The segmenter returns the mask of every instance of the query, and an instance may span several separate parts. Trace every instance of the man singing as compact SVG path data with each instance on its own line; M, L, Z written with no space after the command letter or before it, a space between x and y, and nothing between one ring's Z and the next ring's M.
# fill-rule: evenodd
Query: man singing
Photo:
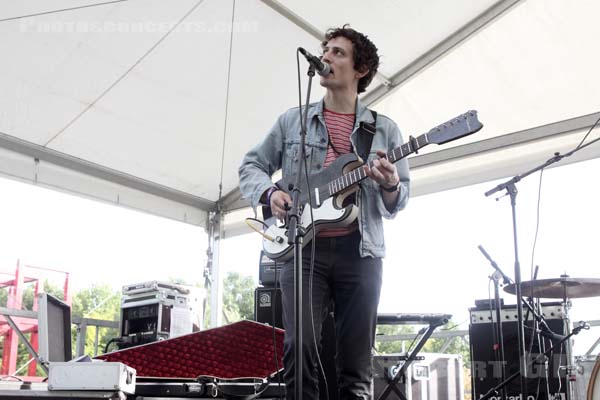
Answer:
M312 313L309 300L310 245L303 253L303 357L303 399L319 399L318 386L319 372L315 344L320 342L322 323L328 311L334 311L337 348L336 361L340 399L369 399L372 376L371 351L374 343L378 305L382 280L382 258L385 252L382 218L392 219L406 205L409 195L408 163L403 159L392 165L385 157L386 153L402 144L401 132L393 121L366 108L358 99L358 94L364 92L376 73L379 65L377 49L367 36L346 26L328 31L322 44L322 61L330 65L331 73L320 78L320 83L327 91L322 100L309 106L307 123L306 162L311 175L321 172L339 156L351 152L358 155L367 153L373 167L366 169L369 179L361 180L353 201L359 208L358 218L349 225L329 228L319 232L315 239L314 269L312 275ZM284 177L292 180L301 164L298 156L301 130L300 112L296 107L282 114L263 140L246 154L239 171L241 191L255 209L260 204L267 205L278 219L284 220L292 198L272 184L271 175L281 168ZM285 333L284 348L284 377L288 399L294 399L295 372L294 367L294 263L292 259L283 265L280 278Z

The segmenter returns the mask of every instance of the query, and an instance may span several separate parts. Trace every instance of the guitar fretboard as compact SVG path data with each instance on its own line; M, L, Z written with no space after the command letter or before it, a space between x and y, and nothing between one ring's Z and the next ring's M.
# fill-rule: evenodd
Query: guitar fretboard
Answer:
M324 189L328 197L340 192L348 188L367 177L366 171L372 167L372 160L367 164L365 164L329 182L326 188L320 188L320 191ZM403 158L413 153L415 153L421 148L429 144L427 134L423 134L416 138L412 138L407 142L400 146L390 151L386 155L386 157L392 164Z

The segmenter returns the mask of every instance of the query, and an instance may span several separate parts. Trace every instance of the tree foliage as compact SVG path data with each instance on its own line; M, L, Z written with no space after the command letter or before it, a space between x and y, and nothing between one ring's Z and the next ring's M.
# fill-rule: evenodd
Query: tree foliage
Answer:
M414 333L414 327L409 325L379 325L377 328L377 336L391 336L405 334ZM402 353L402 342L398 340L396 341L384 341L376 340L375 347L376 352L380 354L387 354Z
M236 272L229 272L223 282L223 308L228 320L232 322L244 319L252 319L254 312L254 292L256 285L252 277L248 276L243 276Z
M94 286L79 291L73 296L72 303L72 317L87 318L111 321L119 321L120 313L121 291L112 289L109 285L92 285ZM92 356L96 354L95 343L96 329L98 329L98 354L102 354L109 340L119 336L118 329L101 327L88 327L85 340L85 354ZM73 348L74 352L76 348L77 331L76 328L72 328Z
M456 354L461 355L465 366L469 366L470 362L469 346L467 342L458 336L451 339L441 338L430 338L425 344L420 352L435 353ZM407 325L385 325L378 326L377 335L384 335L388 336L415 333L415 326ZM378 353L383 354L401 353L403 350L403 344L401 340L395 341L376 341L375 349ZM415 346L420 337L417 337L416 341L404 342L404 351L408 351ZM454 324L450 321L446 326L439 328L436 332L456 330L457 326L453 326L447 327ZM446 345L447 340L450 340L450 343Z
M246 276L236 272L228 272L223 281L223 311L224 323L231 323L246 319L252 320L254 315L254 291L257 285L251 276ZM205 326L210 326L210 316L211 310L210 306L211 288L207 290L207 300L205 303L205 318L204 322Z

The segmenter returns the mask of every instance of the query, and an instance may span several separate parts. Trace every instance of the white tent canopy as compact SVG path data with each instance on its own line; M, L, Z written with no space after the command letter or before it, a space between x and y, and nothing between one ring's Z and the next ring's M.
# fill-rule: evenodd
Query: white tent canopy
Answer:
M574 148L600 115L600 80L596 77L600 60L596 42L600 34L600 3L593 0L566 2L559 0L454 0L402 1L230 0L127 0L106 2L85 0L5 0L0 7L0 127L0 174L202 226L211 210L229 211L248 205L239 197L237 169L243 154L264 135L280 112L298 104L295 50L299 45L318 53L320 35L329 28L349 23L355 28L368 33L383 55L379 74L362 100L397 121L405 136L418 134L469 109L477 109L485 128L477 134L441 147L431 146L410 159L414 196L519 173L553 155ZM600 146L592 145L562 163L599 156ZM238 232L234 220L225 227L225 234ZM313 99L318 99L324 92L315 84Z

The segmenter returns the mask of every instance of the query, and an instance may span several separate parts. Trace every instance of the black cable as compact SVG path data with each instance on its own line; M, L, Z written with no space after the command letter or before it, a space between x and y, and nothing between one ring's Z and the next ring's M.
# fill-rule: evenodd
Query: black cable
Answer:
M111 338L106 344L104 350L104 354L108 353L108 349L111 344L116 342L120 341L120 338Z
M233 0L232 7L231 29L230 34L230 43L228 59L228 63L227 80L226 87L225 110L224 120L223 137L222 145L221 168L220 174L219 193L219 200L221 200L221 195L223 179L224 163L226 143L227 131L228 112L229 106L230 84L231 77L232 57L233 40L234 32L233 25L234 27L235 16L236 0Z
M529 349L526 354L532 354L533 350L533 346L537 337L538 346L541 350L541 345L539 333L536 335L538 328L537 321L534 316L531 321L532 328L531 329L531 335L529 338ZM530 310L528 308L524 318L523 324L526 324L529 318L529 314ZM537 383L537 387L536 391L539 395L541 379L538 375ZM536 394L535 399L539 398ZM531 306L533 307L536 305L532 304ZM531 290L533 291L533 285Z
M407 352L406 350L407 356L410 353L417 339L421 334L422 336L422 330L419 330L415 335L415 336L409 346Z
M548 358L544 358L544 376L546 384L546 393L550 393L548 370ZM538 343L540 344L539 353L546 353L546 340L538 332ZM542 376L540 375L538 376L537 389L535 395L535 399L539 398L540 392L542 385ZM552 357L552 354L549 355ZM552 344L552 342L549 343ZM539 307L538 310L539 312Z
M63 12L75 10L92 7L128 1L129 0L115 0L99 3L91 4L80 6L68 8L49 11L32 14L24 15L15 17L11 17L3 19L0 19L0 22L2 22L26 18Z
M275 323L276 314L275 311L275 306L277 303L278 277L278 269L277 262L274 262L274 299L272 302L271 312L272 314L271 318L272 324L273 346L274 352L275 370L277 375L278 381L278 386L281 388L283 384L281 374L278 372L280 371L279 360L277 350L276 330Z
M493 307L491 292L492 279L488 279L488 300L490 317L492 334L492 340L494 344L493 348L494 358L497 363L503 362L506 360L501 360L500 348L499 346L504 344L500 344L500 339L498 333L498 327L501 321L497 320L495 322L494 313L495 307Z
M572 150L562 155L559 153L555 153L555 156L549 160L556 160L553 162L559 161L563 158L570 156L576 152L581 149L589 146L599 141L600 141L600 136L594 139L589 142L584 144L585 139L587 138L593 129L597 126L600 121L600 117L592 126L578 145Z
M558 376L559 378L559 383L557 392L561 393L560 392L562 389L562 379L560 378L560 372L562 361L563 347L563 343L561 343L559 350L559 354L561 355L559 358L558 366L556 372L556 376ZM567 367L570 361L569 360L565 360L565 364L566 362L565 368ZM568 370L565 376L565 380L569 379L568 374ZM567 329L567 334L569 333Z
M544 368L545 375L546 381L545 380L546 388L546 392L550 394L550 383L549 374L550 360L552 360L554 356L553 350L548 356L545 361ZM540 352L546 354L546 340L549 344L551 348L553 344L551 340L542 339ZM539 315L542 315L542 306L541 299L537 297L536 304L536 308Z
M5 376L0 376L0 381L7 381L10 379L14 379L20 382L25 382L23 379L18 376L14 375L3 375Z
M314 218L312 200L312 196L310 196L311 190L309 180L307 162L304 163L305 170L305 174L307 181L307 190L309 194L308 199L309 199L310 219L313 232L313 238L311 242L311 254L309 276L309 291L311 323L312 328L313 340L317 355L317 360L319 368L319 373L321 374L325 388L325 399L329 400L329 389L327 380L319 351L315 330L315 324L313 302L313 287L314 267L316 247L316 228L314 225ZM323 330L323 320L321 323L321 334ZM312 152L311 154L311 163L312 161Z
M49 139L46 142L43 146L46 147L54 140L72 125L88 111L93 107L120 82L152 52L196 9L199 5L206 0L199 0L180 20L171 27L171 29L167 32L153 45L131 66L122 74L107 88L91 102L78 114L60 130Z
M535 253L539 231L540 217L541 192L542 189L543 175L544 170L543 167L540 171L540 175L538 189L538 195L536 211L536 226L533 244L531 256L531 264L530 269L531 279L533 282L534 276L534 263ZM534 285L531 285L531 293L530 297L533 298Z
M588 131L581 141L572 152L579 150L582 146L586 139L594 128L597 126L600 121L600 116Z
M305 130L304 123L304 121L302 113L302 97L301 82L300 63L299 52L298 48L296 52L297 64L297 77L298 89L299 115L300 119L301 131Z
M535 252L537 243L540 221L540 214L541 194L543 179L543 174L544 170L543 167L540 171L540 175L538 189L538 194L536 210L536 225L533 244L532 248L530 272L531 281L533 282L536 278L534 271ZM538 323L535 317L532 320L532 331L531 333L528 353L531 354L537 338L538 347L541 349L543 347L539 333L535 335L539 328ZM536 387L536 399L538 398L541 384L541 376L538 376ZM534 284L531 285L530 299L534 299ZM528 317L530 311L528 308L527 313ZM535 304L531 304L532 307L535 307ZM528 319L526 316L525 321Z
M468 318L462 321L451 326L447 327L443 329L439 329L439 331L451 331L458 327L471 320Z

